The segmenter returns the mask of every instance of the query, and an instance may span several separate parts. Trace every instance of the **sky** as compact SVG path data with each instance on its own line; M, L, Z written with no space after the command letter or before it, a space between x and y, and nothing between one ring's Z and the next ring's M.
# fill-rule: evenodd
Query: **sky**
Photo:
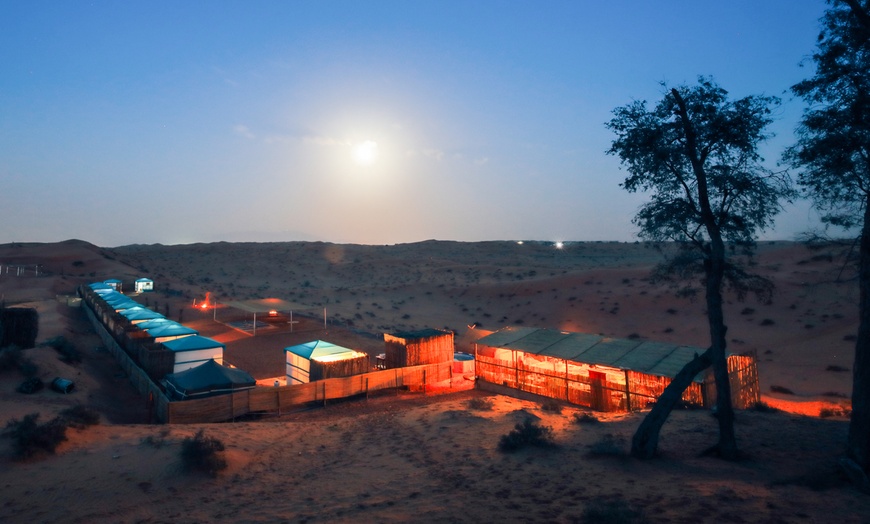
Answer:
M810 61L825 4L823 0L511 1L218 1L150 2L4 0L0 10L0 242L56 242L74 237L107 247L131 244L306 240L366 244L397 244L431 239L469 241L497 240L634 241L638 231L631 221L646 195L625 193L619 159L605 154L615 136L605 126L615 108L637 100L658 101L666 85L694 84L699 75L711 76L735 98L759 93L783 98L770 129L777 135L762 148L769 167L776 169L782 150L794 141L793 132L804 106L788 88L813 73ZM789 205L762 239L789 239L818 225L816 212L804 201Z

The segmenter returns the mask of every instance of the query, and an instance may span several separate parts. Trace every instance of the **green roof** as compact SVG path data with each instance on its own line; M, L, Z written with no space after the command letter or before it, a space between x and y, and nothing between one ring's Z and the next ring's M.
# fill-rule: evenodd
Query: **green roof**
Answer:
M599 365L673 378L695 355L703 353L705 349L691 346L635 339L619 339L584 333L566 332L558 330L524 327L507 327L481 338L477 341L477 345L511 350L588 364ZM700 373L694 380L702 380Z

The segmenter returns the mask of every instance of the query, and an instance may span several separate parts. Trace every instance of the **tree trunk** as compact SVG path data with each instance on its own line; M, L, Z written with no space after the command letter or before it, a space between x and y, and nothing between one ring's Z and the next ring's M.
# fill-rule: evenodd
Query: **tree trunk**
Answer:
M864 210L864 224L860 240L859 279L860 300L859 311L859 325L853 369L852 410L847 443L847 457L856 463L866 475L870 474L870 195L868 195Z
M719 424L719 441L716 448L720 455L727 460L737 459L738 453L733 424L734 419L727 365L726 348L726 328L724 321L722 290L726 256L724 243L718 219L710 203L703 156L698 147L696 134L684 100L677 89L672 89L686 137L686 153L690 160L697 184L699 210L701 219L710 239L710 244L705 265L706 302L711 341L710 350L717 393L717 416Z
M721 289L724 272L725 257L724 244L721 238L717 235L711 242L711 253L710 268L707 274L706 300L711 341L710 349L717 394L716 405L716 414L719 426L719 441L716 448L721 457L727 460L734 460L738 458L738 452L733 424L734 416L728 372L726 351L727 343L726 337L727 329L724 323L723 302Z
M702 355L696 355L694 359L685 365L665 389L636 431L632 439L631 456L642 459L649 459L655 456L657 449L658 439L661 428L676 405L682 398L683 393L697 374L711 365L712 361L711 356L712 348L708 348Z

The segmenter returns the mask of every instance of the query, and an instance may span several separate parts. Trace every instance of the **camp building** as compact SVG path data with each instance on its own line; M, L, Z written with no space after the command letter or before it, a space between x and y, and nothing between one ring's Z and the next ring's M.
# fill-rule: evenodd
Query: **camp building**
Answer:
M507 327L478 339L474 346L476 376L482 388L498 391L508 388L568 402L602 411L624 411L644 408L655 401L685 364L705 350L701 348L635 339L617 339L597 335L527 327ZM756 358L753 354L727 356L733 403L736 408L747 408L760 401ZM716 386L709 370L698 374L684 393L683 400L690 404L708 407L715 405Z
M387 369L428 364L433 364L454 361L454 334L450 331L443 331L429 328L415 331L398 332L384 335L385 351L383 355L384 363L383 367Z
M316 340L285 348L287 385L303 384L329 378L347 377L368 372L371 368L369 358L366 353L358 351L321 340Z

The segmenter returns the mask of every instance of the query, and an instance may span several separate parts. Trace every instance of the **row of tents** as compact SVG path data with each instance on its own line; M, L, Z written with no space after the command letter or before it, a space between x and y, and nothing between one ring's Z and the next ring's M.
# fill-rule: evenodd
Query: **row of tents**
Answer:
M139 303L116 290L112 283L102 282L88 285L106 304L157 343L172 353L174 361L172 372L164 376L161 381L170 397L180 400L191 398L200 398L228 392L252 388L256 386L256 380L244 370L223 366L223 356L226 346L211 338L200 335L198 331L171 320Z

